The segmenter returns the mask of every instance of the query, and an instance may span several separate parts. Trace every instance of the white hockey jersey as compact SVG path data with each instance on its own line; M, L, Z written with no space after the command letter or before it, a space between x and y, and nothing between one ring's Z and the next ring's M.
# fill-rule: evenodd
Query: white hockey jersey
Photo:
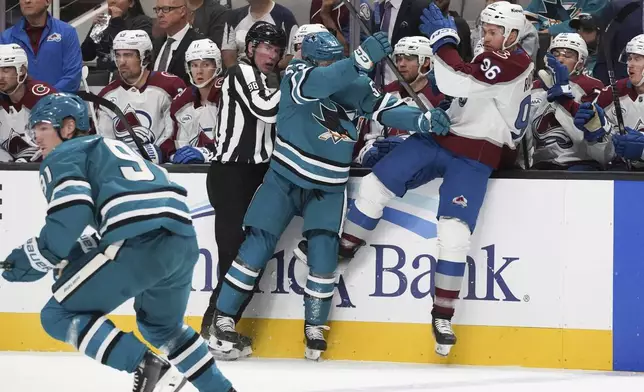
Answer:
M624 126L644 133L644 94L638 94L631 82L627 79L622 79L617 82L616 87L620 102L622 114L624 122ZM607 124L606 128L607 132L616 134L619 132L616 111L613 101L613 91L611 86L606 86L600 93L596 100L597 104L604 109L607 120ZM558 119L572 121L572 120L580 104L572 100L567 100L560 103L558 113ZM615 156L613 143L609 141L605 143L605 147L602 152L607 160L612 160ZM632 161L632 166L640 169L644 168L644 161Z
M152 143L161 149L164 161L175 151L174 134L174 128L170 113L170 107L174 98L186 88L185 83L179 78L165 72L151 72L140 90L119 80L114 81L101 90L98 95L116 104L127 118L135 133L143 144ZM121 140L133 146L132 138L123 125L115 115L105 108L97 107L98 120L97 133L104 137Z
M220 95L224 77L216 77L204 105L196 87L186 89L173 100L170 111L174 126L176 137L175 144L177 149L189 145L196 147L210 147L214 150L214 142L216 131Z
M532 153L532 167L536 169L565 169L574 164L584 163L594 165L598 168L605 166L608 162L603 152L607 141L596 143L590 143L585 140L583 132L575 127L573 117L569 115L564 117L557 113L558 104L547 102L547 93L541 81L535 81L532 92L532 99L529 131L526 136L528 148ZM577 75L570 78L570 86L576 102L592 102L604 87L601 81L585 75Z
M46 83L26 78L28 79L24 82L25 92L19 103L13 103L7 95L0 94L0 148L8 153L15 161L34 162L41 160L41 155L39 149L31 138L28 131L28 123L30 112L41 97L57 92L54 88Z
M440 145L458 155L479 161L493 168L499 168L502 162L514 163L516 156L516 149L528 126L531 98L533 64L529 56L520 47L513 51L482 52L470 63L466 63L462 60L454 47L446 45L439 49L434 58L434 70L439 89L446 95L455 97L448 111L452 123L449 134L444 136L433 136ZM503 152L511 152L507 156Z

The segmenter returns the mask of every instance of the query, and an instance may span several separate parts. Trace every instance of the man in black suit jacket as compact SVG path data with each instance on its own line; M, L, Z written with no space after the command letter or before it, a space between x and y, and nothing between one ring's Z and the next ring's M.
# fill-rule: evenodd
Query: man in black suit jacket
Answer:
M175 75L183 79L186 85L190 85L190 79L186 72L184 63L186 51L192 41L205 38L203 35L198 33L192 29L188 23L189 10L187 7L186 0L157 0L154 11L157 15L159 28L166 33L164 36L154 40L153 44L154 58L153 71L164 71Z

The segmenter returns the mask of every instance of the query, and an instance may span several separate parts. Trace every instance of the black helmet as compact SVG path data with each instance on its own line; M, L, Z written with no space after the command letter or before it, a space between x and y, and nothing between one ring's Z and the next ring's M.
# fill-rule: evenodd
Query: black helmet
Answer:
M252 57L248 52L248 44L251 43L255 46L260 43L265 43L275 45L284 50L287 44L287 38L284 30L271 23L262 21L258 21L251 26L245 37L245 50L246 54L249 59Z

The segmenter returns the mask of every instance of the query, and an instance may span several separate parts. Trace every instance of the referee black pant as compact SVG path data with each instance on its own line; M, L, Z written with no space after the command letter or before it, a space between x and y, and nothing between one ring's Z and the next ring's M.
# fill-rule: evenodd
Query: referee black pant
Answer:
M215 211L215 237L218 248L218 269L219 277L217 285L212 294L202 322L201 331L202 335L207 336L209 327L212 323L218 296L222 286L224 278L237 255L245 236L242 228L244 216L256 190L262 182L269 165L268 163L257 164L241 163L223 163L215 161L211 164L207 178L207 190L210 202ZM234 320L239 321L246 307L252 298L252 294L241 306ZM259 284L261 278L256 281Z

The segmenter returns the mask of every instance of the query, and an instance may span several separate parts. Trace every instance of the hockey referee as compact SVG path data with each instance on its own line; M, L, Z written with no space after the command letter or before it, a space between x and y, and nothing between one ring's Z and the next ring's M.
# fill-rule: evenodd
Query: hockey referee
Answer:
M277 66L284 52L287 41L285 32L275 25L258 20L248 31L245 40L246 59L229 69L222 86L216 141L216 155L207 175L207 188L209 199L215 211L215 236L218 247L218 264L219 278L202 322L201 334L207 339L221 285L244 239L242 227L244 215L256 190L263 180L273 150L275 137L275 126L280 98ZM242 306L232 322L238 322L251 297Z

